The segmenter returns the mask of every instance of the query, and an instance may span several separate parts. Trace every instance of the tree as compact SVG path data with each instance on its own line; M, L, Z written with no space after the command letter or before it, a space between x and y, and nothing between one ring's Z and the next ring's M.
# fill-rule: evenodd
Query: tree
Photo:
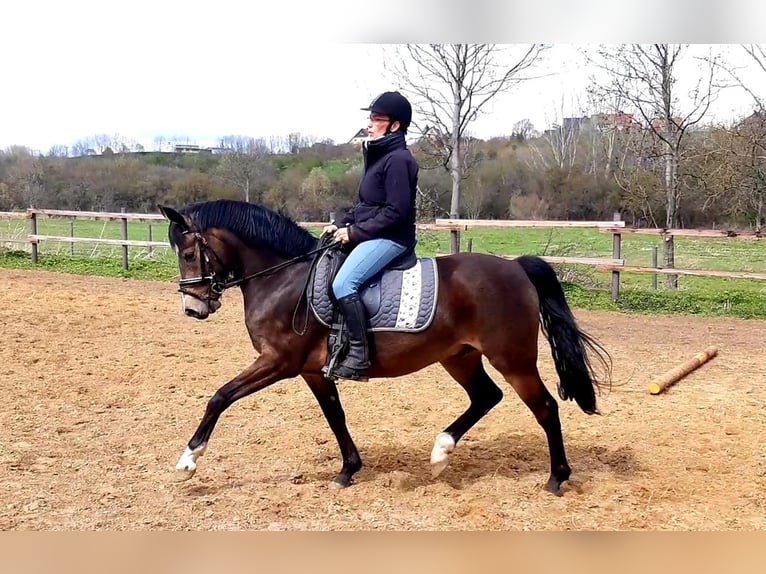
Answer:
M250 202L252 197L256 202L261 203L263 199L263 195L267 187L263 181L268 174L269 166L267 155L269 148L264 141L248 137L231 135L220 138L219 147L225 152L219 166L220 173L229 183L241 190L244 201Z
M766 217L766 113L757 112L731 126L714 130L706 142L704 152L696 154L702 158L700 169L706 182L706 195L702 208L713 206L721 213L730 217L736 222L753 225L757 229L763 229Z
M721 67L735 82L738 86L751 96L754 110L752 115L735 125L732 130L735 142L740 144L738 152L732 147L730 151L732 156L738 159L740 172L745 177L741 187L736 188L734 204L741 210L746 212L752 208L756 228L761 229L764 224L766 196L766 98L762 91L755 89L742 78L738 67L722 62ZM761 44L740 45L740 49L746 53L751 64L766 75L766 48Z
M428 128L427 141L431 143L431 155L449 172L452 182L450 217L460 217L461 199L461 183L472 167L472 156L466 148L469 125L479 116L486 104L498 94L510 89L527 78L523 75L538 59L546 47L539 44L531 44L520 49L490 44L409 44L395 49L395 56L385 63L393 73L402 92L410 97L413 107Z
M57 157L64 158L69 156L69 148L65 145L58 144L54 144L49 150L47 155L50 157Z
M752 99L755 110L762 113L766 112L766 98L761 91L756 90L743 79L740 72L742 66L736 66L719 60L710 63L717 63L727 75L734 80L735 84L745 91ZM763 45L753 44L747 45L740 45L741 50L745 52L751 64L761 71L766 74L766 49Z
M529 119L522 119L514 124L512 130L511 137L514 138L520 142L524 142L530 138L536 135L534 126Z
M687 46L666 44L627 44L614 47L600 47L594 57L588 57L589 61L606 73L606 79L602 81L595 80L594 90L623 102L641 118L642 122L654 139L653 155L661 160L665 198L665 227L670 228L678 227L680 199L679 168L683 159L684 139L689 128L700 122L707 112L719 89L715 82L717 58L708 58L706 72L701 75L688 94L687 102L682 103L678 92L679 62ZM674 268L674 244L672 234L664 243L664 266ZM666 286L674 289L677 285L677 275L666 275Z
M303 181L300 188L300 206L302 218L306 218L323 220L327 220L322 212L325 210L333 193L333 186L328 176L321 167L314 167Z

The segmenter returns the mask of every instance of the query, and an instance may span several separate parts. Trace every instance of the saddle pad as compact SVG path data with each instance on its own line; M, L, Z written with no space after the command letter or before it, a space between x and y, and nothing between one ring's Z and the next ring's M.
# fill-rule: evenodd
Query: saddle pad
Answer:
M375 276L362 288L360 295L367 311L368 323L368 331L385 331L418 332L427 328L432 322L438 296L438 271L434 258L419 258L414 266L405 270L395 270L387 269ZM312 311L317 320L329 328L333 322L334 300L330 298L331 285L330 272L335 266L330 263L330 254L324 253L317 264L312 282L309 300Z

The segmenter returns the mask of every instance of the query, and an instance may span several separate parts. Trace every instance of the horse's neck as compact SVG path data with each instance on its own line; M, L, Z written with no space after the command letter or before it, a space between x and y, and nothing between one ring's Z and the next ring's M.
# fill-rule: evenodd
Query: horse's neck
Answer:
M268 251L250 248L246 246L242 246L239 250L239 259L240 267L243 271L243 276L261 272L286 261L286 259L278 256Z
M289 305L294 306L306 282L310 268L310 261L302 260L290 264L271 273L267 273L244 282L242 289L246 308L253 307L259 307L260 302L268 301L269 306L275 306L275 301L280 300L287 301ZM258 250L241 251L241 267L243 271L243 277L256 273L263 272L288 260L270 253L265 253Z

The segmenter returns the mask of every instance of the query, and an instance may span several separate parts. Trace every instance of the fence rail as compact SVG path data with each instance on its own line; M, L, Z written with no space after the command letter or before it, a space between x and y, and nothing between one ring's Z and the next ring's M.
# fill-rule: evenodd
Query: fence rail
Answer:
M613 233L647 235L656 235L669 236L707 238L724 238L757 239L766 238L766 234L761 231L745 231L702 229L683 229L661 228L626 228L606 227L598 229L600 233Z
M136 240L111 239L61 236L39 235L34 235L30 234L24 242L37 243L44 241L48 241L70 243L96 243L108 245L136 247L169 247L168 242Z
M30 213L26 212L0 212L0 219L30 219Z
M435 219L436 226L443 229L448 228L462 229L466 230L472 227L505 228L581 228L625 228L625 221L590 221L536 220L505 220L457 219Z
M652 273L655 277L660 274L743 279L766 280L766 273L692 269L660 268L654 260L651 267L627 265L622 255L622 235L633 234L706 238L721 238L759 240L766 237L761 231L742 231L699 229L627 228L624 221L564 221L449 219L436 219L434 223L419 223L418 230L448 231L450 235L450 253L460 252L460 232L475 228L511 229L516 228L595 228L601 233L612 235L612 253L606 257L550 256L541 257L551 263L590 266L598 272L612 273L611 292L613 301L618 300L620 287L620 273ZM24 243L31 245L33 263L38 263L38 245L42 242L56 242L74 244L83 243L121 246L123 269L128 270L128 247L152 248L169 248L167 241L152 241L150 224L148 241L128 239L128 222L147 221L165 221L164 215L149 213L100 212L28 208L24 211L10 212L0 212L0 219L29 220L29 231L27 236L0 238L0 242ZM121 222L121 239L109 239L89 237L75 237L72 230L69 236L39 234L37 224L40 217L50 218L111 220ZM327 222L297 222L306 229L321 229ZM517 255L505 255L504 258L513 259Z

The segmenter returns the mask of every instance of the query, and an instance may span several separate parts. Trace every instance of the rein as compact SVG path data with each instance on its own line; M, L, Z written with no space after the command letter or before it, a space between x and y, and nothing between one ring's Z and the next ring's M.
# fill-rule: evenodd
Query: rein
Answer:
M219 279L211 265L208 252L212 254L220 266L224 267L220 257L209 247L206 239L200 232L194 232L194 237L200 244L201 254L205 261L209 273L194 277L179 280L179 291L185 293L184 287L194 285L209 283L209 293L216 295L216 299L227 289L237 286L257 277L266 276L288 267L310 256L314 256L298 301L293 314L292 326L295 333L301 336L305 334L308 327L309 305L308 285L314 268L319 260L319 255L332 249L338 249L342 244L331 239L332 236L319 236L320 246L305 253L260 271L245 276L224 281ZM304 295L306 299L306 316L303 327L300 332L295 329L295 322L297 313Z
M308 256L324 252L331 249L340 247L337 242L327 242L327 243L306 253L293 258L258 272L239 278L224 282L221 286L224 290L241 284L251 279L261 276L268 275L287 267L303 259ZM320 243L324 243L325 239L320 237ZM319 259L315 256L313 264Z

